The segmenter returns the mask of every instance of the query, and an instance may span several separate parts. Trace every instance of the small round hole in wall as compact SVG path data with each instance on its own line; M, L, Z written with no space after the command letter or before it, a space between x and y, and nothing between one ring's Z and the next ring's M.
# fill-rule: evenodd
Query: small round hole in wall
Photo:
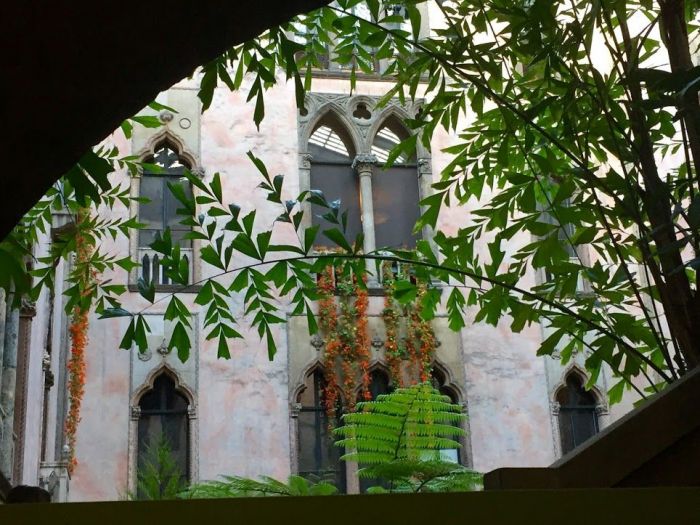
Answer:
M186 129L190 128L191 124L191 123L190 119L186 118L182 118L181 120L180 118L179 124L182 129Z
M353 113L353 117L362 120L369 120L371 117L371 113L367 108L366 104L362 103L358 103Z

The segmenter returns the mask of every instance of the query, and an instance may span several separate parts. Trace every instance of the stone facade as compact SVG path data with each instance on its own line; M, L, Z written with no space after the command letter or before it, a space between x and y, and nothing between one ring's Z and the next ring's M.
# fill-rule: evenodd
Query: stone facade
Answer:
M20 458L21 474L8 476L13 483L40 484L54 492L54 499L76 501L117 499L135 490L139 428L142 415L139 403L161 372L168 375L187 405L188 469L191 481L213 479L223 474L283 478L296 471L298 398L307 375L319 363L323 341L309 337L304 319L288 315L286 324L277 326L278 355L270 362L263 342L241 322L245 339L231 342L231 360L217 360L215 341L205 340L201 310L194 302L193 292L179 296L194 314L191 356L183 365L165 346L173 327L162 320L164 302L149 309L151 332L146 353L118 349L126 327L124 319L90 320L86 386L77 446L78 465L70 480L65 470L63 428L67 408L65 363L69 343L60 289L41 297L28 332L24 423L27 429ZM124 153L148 157L160 143L167 142L204 179L220 172L225 200L256 208L259 224L272 224L277 214L257 187L260 178L245 154L249 149L265 162L270 172L285 174L285 192L289 198L310 187L311 157L307 143L319 120L330 113L347 129L357 154L354 161L363 203L371 202L374 159L371 155L372 139L387 118L408 119L416 109L392 102L380 110L375 104L390 86L386 82L362 78L352 96L347 78L315 78L303 115L296 109L293 84L280 83L266 95L266 118L257 130L253 123L253 107L245 102L246 90L234 93L217 89L210 109L201 115L195 80L184 81L158 97L158 101L177 111L160 113L161 128L136 128L131 141L118 133L109 139ZM536 357L536 350L547 330L532 326L517 334L510 333L508 320L495 327L473 322L475 312L469 310L465 329L455 333L448 328L444 310L439 312L433 324L439 344L435 361L468 417L461 461L482 473L499 467L547 466L561 455L555 397L569 370L555 360ZM430 152L418 147L416 176L421 198L427 196L449 158L443 151L455 138L443 132L436 132ZM369 309L372 367L383 367L383 297L371 296ZM475 201L465 208L445 208L437 227L449 234L466 224L469 210L479 207ZM608 377L603 373L596 390L602 426L629 407L627 400L617 412L607 411L605 400ZM117 239L105 247L114 252L141 257L136 237ZM194 281L214 274L216 270L197 259L197 243L192 246ZM147 305L133 289L123 298L124 307L135 311ZM115 283L135 284L137 270L112 274ZM139 194L139 179L120 172L114 180L131 184L132 194ZM373 213L363 206L363 228L373 230ZM243 318L241 297L230 306L235 317ZM61 283L69 263L63 261L57 270L57 283ZM373 236L365 235L365 250L375 249ZM542 278L533 271L527 277L530 285ZM139 212L134 208L115 211L125 216ZM580 360L574 361L575 373L583 374ZM518 236L509 242L520 244L531 240ZM430 242L432 232L426 229L421 235ZM288 233L281 232L276 241L283 243ZM49 236L38 250L47 250ZM487 239L477 249L486 251Z

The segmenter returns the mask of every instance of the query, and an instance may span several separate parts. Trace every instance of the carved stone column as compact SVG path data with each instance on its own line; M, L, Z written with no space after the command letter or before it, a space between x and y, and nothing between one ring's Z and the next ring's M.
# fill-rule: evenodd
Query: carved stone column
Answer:
M418 178L420 197L421 201L432 194L432 185L433 181L432 168L432 163L430 158L419 158L417 162L418 166ZM422 232L423 238L428 240L431 244L431 248L435 249L433 242L433 229L428 226L424 226ZM426 206L421 206L421 215L426 211Z
M195 483L199 481L198 469L199 461L199 454L197 420L197 410L196 406L190 405L187 410L188 414L189 449L189 471L190 483Z
M311 170L312 155L309 153L300 153L298 159L299 181L299 186L300 192L311 190L310 174ZM301 223L303 228L309 228L312 224L311 204L308 202L304 202L302 206L303 218Z
M128 456L127 479L127 489L130 494L135 494L137 489L137 480L138 428L141 412L140 406L135 405L130 406L130 412L128 434Z
M289 404L290 410L290 429L289 427L290 435L290 472L297 475L299 471L298 444L298 418L302 407L301 403L294 402Z
M16 376L18 343L20 311L12 307L10 299L6 305L6 320L4 338L4 349L2 361L2 382L0 390L0 413L2 413L2 425L0 433L0 470L12 481L17 482L12 472L15 444L14 421L14 411L16 387Z
M364 253L368 253L374 251L376 247L374 219L372 189L372 181L373 167L377 163L377 159L374 155L368 154L361 154L356 156L352 164L352 168L359 174L359 181L362 211L362 224L364 237L363 248ZM367 264L367 270L370 275L368 286L378 286L378 276L371 274L373 264L368 259Z
M562 455L561 436L559 423L560 403L556 401L550 401L550 409L552 429L553 437L553 445L555 456L558 460Z

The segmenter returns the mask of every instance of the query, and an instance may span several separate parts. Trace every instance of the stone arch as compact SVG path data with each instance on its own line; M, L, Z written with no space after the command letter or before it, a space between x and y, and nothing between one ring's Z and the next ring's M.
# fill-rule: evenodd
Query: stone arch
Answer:
M140 401L144 395L153 389L156 379L162 375L166 375L174 382L176 391L185 398L188 404L187 412L188 428L188 454L189 458L188 467L190 482L194 483L199 480L198 434L196 397L194 391L185 383L177 372L165 362L149 372L144 382L131 393L130 400L130 412L128 434L127 488L129 492L136 493L137 487L138 442L139 424L141 417Z
M444 387L454 394L456 401L466 407L466 395L463 389L454 379L454 375L448 366L444 364L437 359L434 359L432 365L433 370L444 377Z
M571 375L577 376L581 381L584 386L589 378L587 373L578 363L572 363L562 372L559 382L551 389L550 402L555 403L558 396L562 389L566 388L566 380ZM596 384L594 385L587 391L591 393L595 400L598 407L607 408L607 402L606 397Z
M141 159L154 155L157 148L165 144L170 146L177 152L178 156L186 162L189 166L190 171L195 172L202 170L196 155L188 148L184 140L167 128L164 128L150 136L144 147L135 154Z
M365 146L355 124L344 109L335 102L327 102L309 114L309 118L302 127L301 125L299 139L300 144L299 151L303 154L309 154L309 149L308 144L311 137L316 130L326 121L333 122L340 126L342 131L345 131L354 151L352 156L365 152Z
M130 405L137 407L143 395L153 389L155 380L162 374L169 376L174 381L176 391L182 394L187 400L190 407L192 408L196 407L196 401L194 392L181 378L177 372L170 366L164 362L151 370L143 383L139 387L135 389L131 396Z
M296 380L296 383L291 392L290 399L291 403L294 404L298 403L299 396L304 392L307 387L306 384L306 378L317 371L317 370L324 374L325 368L320 358L316 358L303 368Z
M385 124L393 119L399 124L407 134L411 135L416 134L404 124L405 121L413 118L413 110L405 108L399 105L393 103L388 105L377 114L373 116L373 122L370 126L367 133L367 139L368 147L370 149L376 135ZM416 141L416 159L429 158L430 155L428 151L422 144L420 140Z

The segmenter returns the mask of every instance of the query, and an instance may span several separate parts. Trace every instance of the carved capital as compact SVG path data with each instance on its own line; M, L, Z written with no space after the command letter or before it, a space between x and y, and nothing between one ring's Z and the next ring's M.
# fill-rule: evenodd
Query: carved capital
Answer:
M324 340L317 334L316 334L311 338L310 343L316 350L316 351L320 351L321 349L324 345Z
M303 153L299 155L299 167L303 169L310 169L311 167L311 163L313 159L313 156L309 153Z
M26 298L22 298L21 302L21 306L20 313L23 317L34 317L36 314L36 303Z
M369 154L360 154L355 157L352 163L352 169L356 171L360 176L365 175L371 175L373 166L377 163L377 159L375 155Z
M290 406L290 417L294 418L298 418L300 412L302 407L301 403L291 403Z
M560 411L560 403L556 401L551 401L550 404L550 409L553 416L558 416Z
M174 115L171 111L167 110L164 110L159 113L158 117L160 121L164 124L168 124L169 123L174 119Z
M595 408L596 415L599 417L608 415L608 407L603 404L597 404Z
M188 417L191 421L191 419L195 419L197 416L197 410L195 405L189 405L187 409Z
M427 175L432 174L432 166L431 159L427 158L419 158L417 162L418 166L418 171L419 175Z
M191 173L195 176L201 180L206 176L206 171L204 167L202 166L197 166L191 170Z
M140 418L141 414L141 410L139 406L132 405L131 407L130 405L130 418L132 421L136 421Z

